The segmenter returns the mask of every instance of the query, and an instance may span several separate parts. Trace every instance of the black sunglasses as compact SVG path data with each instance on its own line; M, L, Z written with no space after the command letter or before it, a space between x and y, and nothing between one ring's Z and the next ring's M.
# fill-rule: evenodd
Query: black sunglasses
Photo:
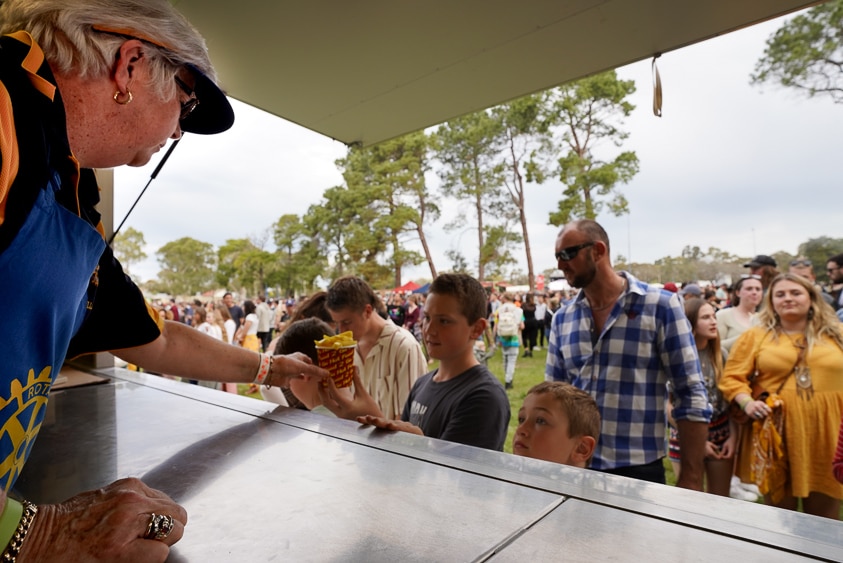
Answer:
M180 121L182 121L188 117L196 108L200 104L199 100L196 96L195 91L191 88L177 76L173 76L177 84L190 98L186 101L181 103L181 108Z
M555 256L558 261L569 261L574 259L580 250L595 245L594 241L585 243L565 248L555 253Z
M810 267L812 266L812 262L813 261L805 259L807 260L795 260L790 262L790 266L795 267Z

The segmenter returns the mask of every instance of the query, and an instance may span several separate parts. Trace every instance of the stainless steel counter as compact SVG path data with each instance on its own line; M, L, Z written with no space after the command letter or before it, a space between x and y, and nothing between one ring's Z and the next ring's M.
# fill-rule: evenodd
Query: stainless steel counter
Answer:
M16 488L32 502L55 502L126 476L136 476L182 503L190 514L185 536L171 551L170 561L476 561L590 561L612 559L622 561L774 561L807 559L843 560L843 523L751 504L399 433L382 432L354 423L280 407L260 401L118 369L96 371L113 379L108 383L53 392L38 441Z

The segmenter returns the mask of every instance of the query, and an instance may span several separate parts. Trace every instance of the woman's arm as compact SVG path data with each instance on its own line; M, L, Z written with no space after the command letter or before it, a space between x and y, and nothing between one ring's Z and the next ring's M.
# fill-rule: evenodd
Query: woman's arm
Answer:
M116 356L149 370L200 380L236 383L250 383L254 381L260 366L260 354L222 342L180 323L167 321L160 337L146 345L114 351ZM273 356L271 375L264 383L286 387L290 378L307 377L321 378L329 375L326 371L313 365L311 360L304 353L285 356Z

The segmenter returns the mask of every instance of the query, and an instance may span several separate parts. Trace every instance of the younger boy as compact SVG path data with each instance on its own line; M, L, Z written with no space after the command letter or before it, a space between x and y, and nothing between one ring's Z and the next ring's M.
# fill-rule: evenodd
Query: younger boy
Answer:
M596 402L588 393L567 383L545 381L530 389L518 414L518 426L514 435L513 448L514 454L583 468L587 467L591 459L600 430L600 415Z
M439 368L423 376L413 385L403 409L400 421L388 419L370 409L369 414L356 417L359 422L391 430L400 430L487 449L502 451L511 414L508 399L502 385L476 358L473 351L475 340L486 330L486 293L478 281L464 274L442 274L432 282L424 308L423 337L430 356L440 362ZM329 382L326 405L330 408L344 402L332 396L335 388ZM341 416L360 414L352 405L344 404ZM354 404L365 404L364 390L355 390Z

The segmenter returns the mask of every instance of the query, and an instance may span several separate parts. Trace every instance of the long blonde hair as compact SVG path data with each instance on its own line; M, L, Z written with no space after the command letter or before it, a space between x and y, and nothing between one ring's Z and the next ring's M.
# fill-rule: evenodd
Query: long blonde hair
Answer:
M759 324L767 329L777 339L782 330L779 318L773 307L772 300L775 286L782 281L789 281L797 284L806 290L810 299L810 306L807 316L807 322L805 333L807 344L807 350L810 351L815 343L821 340L824 335L830 338L843 350L843 331L841 331L841 324L834 311L822 298L813 284L805 278L791 273L782 273L773 279L764 297L763 306L758 316Z

